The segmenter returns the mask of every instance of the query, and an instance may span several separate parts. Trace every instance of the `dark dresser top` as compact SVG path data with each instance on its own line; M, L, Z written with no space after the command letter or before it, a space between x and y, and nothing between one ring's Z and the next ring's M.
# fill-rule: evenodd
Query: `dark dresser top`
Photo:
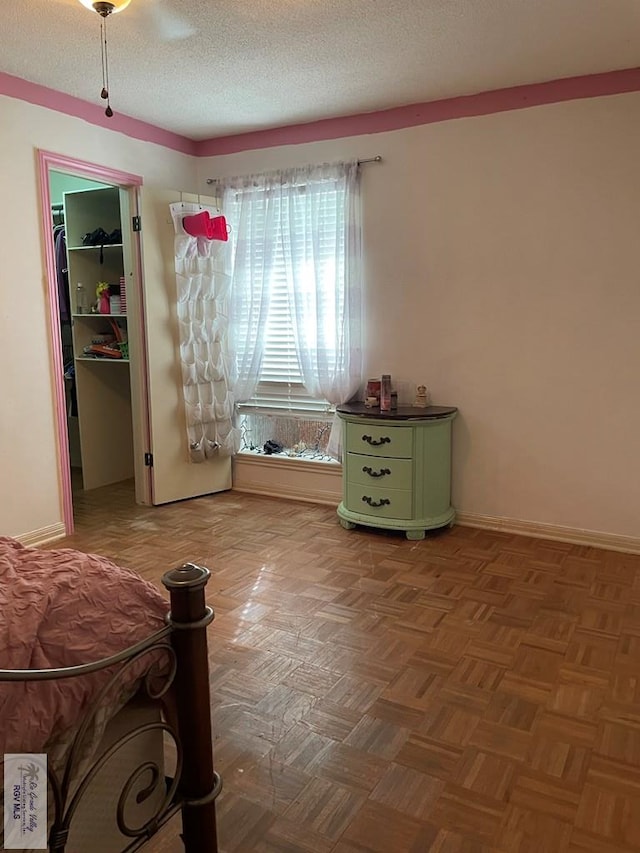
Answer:
M420 408L408 406L400 407L389 412L380 412L379 407L367 408L363 402L353 402L337 405L336 411L341 414L391 421L437 419L451 416L457 413L457 407L437 406L429 406L425 408Z

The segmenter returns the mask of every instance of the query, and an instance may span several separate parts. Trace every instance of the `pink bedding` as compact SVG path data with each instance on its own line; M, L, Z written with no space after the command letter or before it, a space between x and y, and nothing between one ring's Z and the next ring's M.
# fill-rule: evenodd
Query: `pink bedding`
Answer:
M68 549L42 550L25 547L13 539L0 537L0 669L29 669L67 666L91 662L119 652L163 627L168 605L158 590L133 572L118 566L108 559ZM45 744L77 725L85 710L109 676L110 670L91 675L46 682L16 683L0 682L0 756L7 752L41 752ZM127 689L142 674L139 668L130 674Z

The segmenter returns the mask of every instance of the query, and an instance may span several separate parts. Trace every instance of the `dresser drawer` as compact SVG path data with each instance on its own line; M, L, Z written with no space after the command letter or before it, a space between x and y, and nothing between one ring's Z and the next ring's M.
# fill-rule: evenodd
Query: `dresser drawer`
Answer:
M347 483L346 490L346 507L353 512L383 518L409 519L412 515L412 490L404 490L370 486L351 483Z
M411 459L382 458L378 459L373 459L369 456L361 454L349 453L346 458L346 476L351 483L381 488L412 489L413 463Z
M347 423L346 438L346 448L347 452L383 457L391 457L411 459L413 452L413 431L411 427L401 427L393 425L363 425L355 423Z

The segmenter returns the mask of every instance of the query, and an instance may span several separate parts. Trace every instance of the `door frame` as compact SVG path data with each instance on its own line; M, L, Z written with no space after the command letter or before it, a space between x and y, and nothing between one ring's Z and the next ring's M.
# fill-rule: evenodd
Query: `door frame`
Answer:
M68 436L66 396L64 382L62 352L60 344L61 336L55 252L51 222L51 203L49 173L53 170L98 181L129 190L130 215L137 215L139 210L139 193L143 180L141 176L48 151L37 149L42 234L46 275L46 296L48 305L50 362L53 388L59 488L62 515L66 536L74 532L73 504ZM142 294L142 269L139 233L135 232L132 241L134 276L138 298L138 321L134 327L139 343L139 364L129 366L137 374L131 386L139 388L138 417L133 418L134 448L139 444L148 450L151 446L146 337L145 333L144 300ZM136 499L138 503L151 504L153 500L151 469L144 467L140 459L135 457Z

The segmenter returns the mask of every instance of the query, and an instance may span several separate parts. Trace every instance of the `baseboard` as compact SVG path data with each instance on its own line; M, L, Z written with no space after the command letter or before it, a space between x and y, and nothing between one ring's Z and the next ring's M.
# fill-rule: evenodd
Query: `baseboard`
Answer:
M287 457L271 456L271 457L246 455L234 456L233 465L233 491L333 506L337 507L342 497L342 469L340 465L321 462L303 461Z
M321 493L311 490L297 490L289 488L287 490L269 489L264 487L254 486L233 486L232 491L260 496L299 501L317 504L337 507L339 500L328 494L324 495Z
M66 536L65 524L61 522L56 524L50 525L24 534L19 536L15 537L20 543L26 546L40 546L62 538Z
M558 541L633 554L640 554L640 538L564 526L526 521L515 519L488 516L472 513L456 512L456 523L462 526L471 527Z

